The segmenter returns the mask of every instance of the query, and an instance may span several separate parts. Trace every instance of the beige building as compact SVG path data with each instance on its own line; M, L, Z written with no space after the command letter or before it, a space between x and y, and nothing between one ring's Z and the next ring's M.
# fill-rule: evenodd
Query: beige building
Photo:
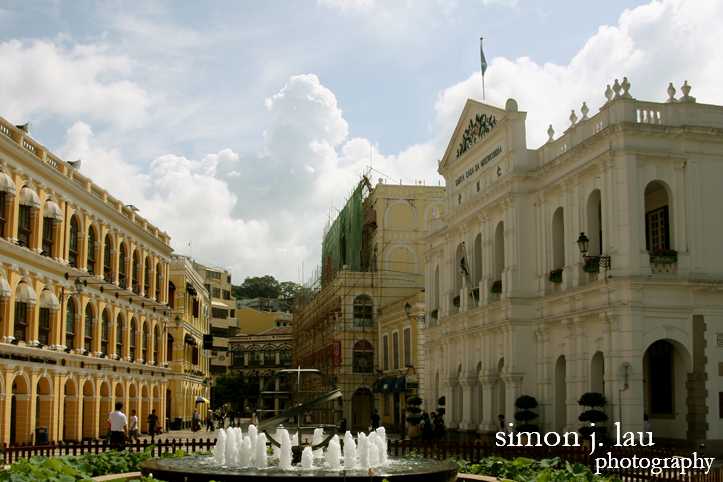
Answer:
M17 128L0 117L0 375L0 441L5 442L31 442L37 426L47 427L49 438L71 440L104 436L107 430L106 419L116 401L124 402L125 410L136 409L141 421L155 408L161 420L165 419L168 382L167 348L169 260L172 251L168 235L142 218L132 206L126 205L77 171L81 163L66 163L30 137L26 127Z
M261 311L248 307L242 307L236 311L239 329L238 330L239 334L249 335L262 333L276 327L291 327L293 323L293 315L290 313Z
M364 176L335 221L326 227L322 255L322 267L301 291L294 312L294 364L318 369L332 376L341 389L345 405L344 414L349 428L362 429L368 426L370 414L376 405L372 391L377 375L379 352L377 318L379 308L417 293L424 288L424 253L427 248L424 241L431 218L444 209L445 188L436 186L383 184L382 180L373 188Z
M246 407L251 408L281 410L289 407L291 402L289 397L281 396L275 397L271 395L262 399L262 405L258 406L258 398L262 388L271 377L282 369L292 367L292 327L275 327L258 334L234 336L229 338L230 369L243 375L244 381L248 384L250 389L247 397L236 404L236 413L243 413ZM291 380L280 377L269 391L282 391L291 389Z
M180 419L181 427L190 427L193 411L197 408L200 414L205 414L207 409L211 408L208 403L195 403L199 396L209 400L212 381L210 374L210 360L208 350L203 350L203 335L210 333L210 297L202 278L195 269L192 261L188 256L171 255L169 290L170 319L168 341L168 362L172 370L169 379L167 394L167 412L173 427L177 427Z
M228 362L228 337L238 334L238 321L236 317L236 299L231 295L232 289L232 275L228 270L203 264L196 260L192 260L193 266L203 280L204 285L210 296L211 301L210 314L210 332L213 336L213 347L211 355L210 368L212 376L227 372Z

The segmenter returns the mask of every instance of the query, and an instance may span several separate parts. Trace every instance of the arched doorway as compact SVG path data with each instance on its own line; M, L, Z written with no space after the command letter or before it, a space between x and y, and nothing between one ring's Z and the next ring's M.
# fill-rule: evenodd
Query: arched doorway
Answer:
M52 422L53 418L52 409L52 390L50 380L48 377L44 376L39 379L37 384L36 407L35 427L46 427L46 431L50 432L52 429Z
M360 430L365 429L368 427L373 408L373 396L370 390L367 388L362 387L362 388L357 389L352 397L352 418L351 425L353 429Z
M108 432L107 423L107 416L113 411L110 387L107 381L104 381L101 386L100 391L101 402L100 404L99 429L99 433L101 437L106 437Z
M30 389L26 377L22 375L17 375L14 380L12 387L11 412L10 443L25 443L30 441L31 428L30 393Z
M62 427L62 436L63 440L74 440L77 438L78 416L78 405L79 407L78 393L75 381L72 379L68 379L65 384L64 393ZM61 423L60 419L57 423Z
M148 386L144 384L141 389L142 398L141 405L141 409L138 413L139 427L139 433L142 433L147 430L147 424L143 422L145 422L151 410L151 403L150 394Z
M94 408L95 396L93 384L90 380L86 380L83 386L82 418L82 439L90 439L95 437L94 430L96 426L97 419L93 409Z
M502 372L504 367L504 358L501 358L498 363L497 372L499 377L497 382L495 385L495 393L493 399L496 404L496 410L495 410L498 414L505 415L505 419L507 419L509 415L505 413L506 407L506 385L504 381L501 377Z
M554 425L555 429L558 433L563 432L567 423L567 407L566 372L566 363L565 356L563 355L558 358L555 367L554 389L555 411Z

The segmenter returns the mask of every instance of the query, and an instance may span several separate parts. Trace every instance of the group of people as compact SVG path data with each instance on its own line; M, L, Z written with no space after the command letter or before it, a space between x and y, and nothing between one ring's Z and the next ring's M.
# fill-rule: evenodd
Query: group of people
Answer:
M124 446L126 438L131 441L135 438L138 441L139 428L136 410L131 410L131 415L129 420L122 411L123 403L118 401L115 405L115 411L111 412L108 417L108 439L113 445ZM155 443L155 435L161 431L161 427L158 423L158 417L154 408L147 417L148 431L151 437L151 443Z
M422 415L422 421L420 422L421 436L422 443L435 443L443 438L446 432L446 429L443 418L443 414L435 414L435 412L428 413L424 412Z

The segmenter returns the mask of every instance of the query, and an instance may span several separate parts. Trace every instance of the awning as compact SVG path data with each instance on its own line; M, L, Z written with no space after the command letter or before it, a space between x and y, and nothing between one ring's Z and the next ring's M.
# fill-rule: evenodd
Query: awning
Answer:
M407 377L403 376L395 379L392 385L392 390L390 390L394 393L398 393L405 392L406 390L406 378Z
M30 188L26 186L21 189L19 197L19 201L20 205L33 207L37 209L40 208L40 201L39 197L35 191Z
M40 298L39 304L40 308L47 308L53 311L57 311L60 307L58 299L54 293L51 290L47 289L42 291Z
M197 346L197 343L194 337L188 333L186 333L184 339L184 341L188 344L193 346Z
M17 286L16 295L16 301L34 305L37 304L37 298L36 294L29 284L23 282Z
M12 293L11 292L10 286L8 282L5 278L0 277L0 298L10 298Z
M382 389L381 393L389 393L392 391L392 387L393 383L395 380L395 378L387 378L382 380Z
M216 301L212 301L211 306L212 304L212 308L217 308L227 310L229 309L229 307L223 303Z
M44 208L44 212L43 216L46 218L52 218L54 219L63 220L63 214L61 208L56 203L51 200L45 202Z
M383 393L382 389L384 383L384 379L378 379L374 384L372 389L372 393Z
M210 403L210 400L200 396L199 395L196 399L195 403L197 404L200 403Z
M4 192L9 193L15 196L16 190L15 185L9 175L4 172L0 172L0 192Z

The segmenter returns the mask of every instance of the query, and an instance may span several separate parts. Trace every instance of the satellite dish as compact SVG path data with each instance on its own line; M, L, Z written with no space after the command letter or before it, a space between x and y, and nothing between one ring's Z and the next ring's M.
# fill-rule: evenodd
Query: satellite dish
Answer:
M68 164L74 168L75 170L79 170L81 166L81 160L79 159L75 161L68 161Z
M29 135L31 130L32 125L31 122L27 122L26 124L20 125L16 125L16 128L24 132Z

